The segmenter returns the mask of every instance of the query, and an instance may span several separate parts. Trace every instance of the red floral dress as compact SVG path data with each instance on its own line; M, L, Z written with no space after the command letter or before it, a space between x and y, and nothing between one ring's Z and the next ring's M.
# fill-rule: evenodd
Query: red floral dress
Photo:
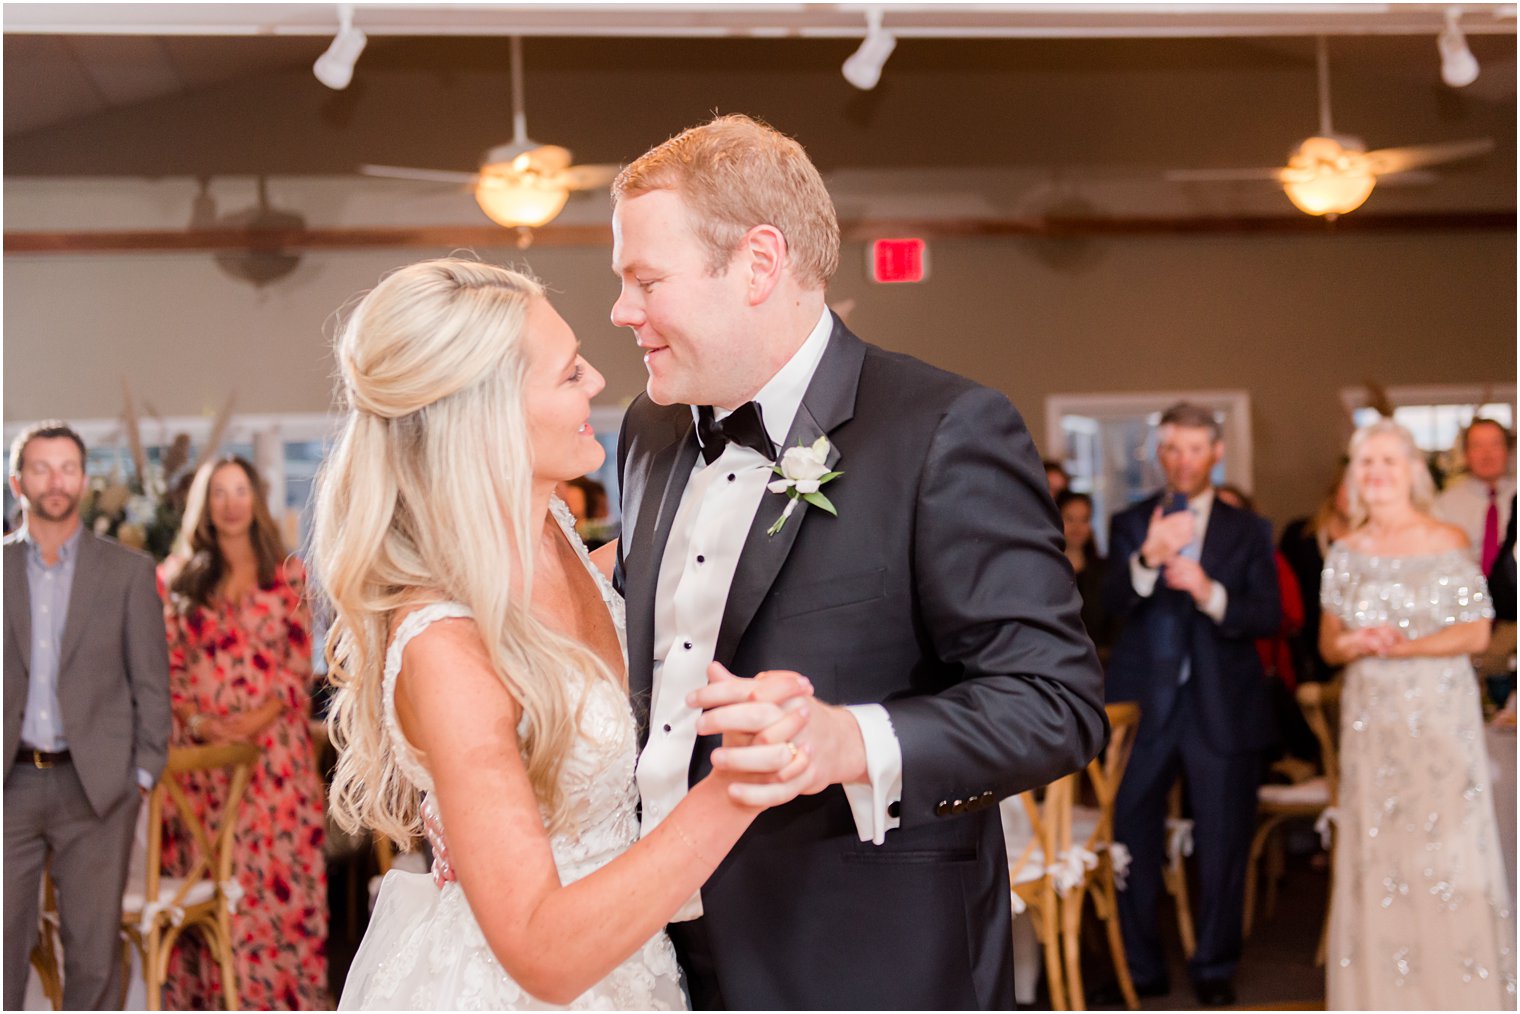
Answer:
M181 616L172 606L166 608L172 702L177 713L185 706L218 717L257 708L275 694L285 708L253 741L263 750L240 809L234 871L244 891L232 920L240 1005L245 1009L329 1009L326 956L328 913L324 854L324 792L309 730L311 666L310 616L304 601L305 572L298 560L291 558L272 586L254 588L240 603L222 603ZM203 1010L221 1007L220 970L196 933L182 937L169 966L164 1009ZM165 873L184 872L192 840L172 816L167 819L163 850ZM218 774L190 787L190 801L204 814L224 800L228 781ZM173 745L191 743L183 724L175 720Z

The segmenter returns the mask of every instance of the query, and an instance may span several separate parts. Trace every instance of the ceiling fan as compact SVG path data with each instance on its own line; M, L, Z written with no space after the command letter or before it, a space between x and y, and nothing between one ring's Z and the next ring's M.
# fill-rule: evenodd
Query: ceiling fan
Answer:
M478 171L474 173L376 165L360 165L361 174L377 177L464 185L470 187L478 204L489 218L501 225L523 231L548 223L561 211L571 190L591 189L609 184L620 168L609 164L572 165L571 151L556 145L541 145L526 136L521 59L521 37L511 36L511 70L514 136L510 142L489 149Z
M1165 173L1168 181L1199 182L1250 180L1272 180L1281 184L1290 201L1303 212L1332 220L1361 206L1381 178L1387 182L1429 182L1430 175L1414 171L1424 167L1483 154L1495 147L1492 138L1368 150L1360 138L1335 132L1331 125L1329 71L1326 38L1319 36L1317 50L1320 133L1301 142L1283 167L1233 170L1176 170Z

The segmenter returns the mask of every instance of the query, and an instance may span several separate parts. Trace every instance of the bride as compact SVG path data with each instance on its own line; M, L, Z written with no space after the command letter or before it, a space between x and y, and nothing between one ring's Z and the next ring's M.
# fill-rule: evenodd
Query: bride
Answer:
M520 274L472 261L452 259L418 263L389 275L353 309L335 344L349 411L340 441L320 476L313 557L334 615L328 650L336 692L330 724L341 753L330 798L333 815L347 829L365 826L405 843L419 834L419 795L429 793L457 880L437 890L428 874L389 873L340 1000L344 1009L585 1008L667 1009L686 1005L664 923L704 882L760 810L793 797L811 776L809 755L789 744L807 715L796 707L753 740L774 747L775 769L743 776L714 773L695 786L669 818L639 841L634 776L636 733L627 695L622 606L607 577L608 559L589 557L553 487L597 468L605 456L589 425L590 400L604 384L536 283ZM796 674L771 674L756 683L755 695L773 703L811 692Z

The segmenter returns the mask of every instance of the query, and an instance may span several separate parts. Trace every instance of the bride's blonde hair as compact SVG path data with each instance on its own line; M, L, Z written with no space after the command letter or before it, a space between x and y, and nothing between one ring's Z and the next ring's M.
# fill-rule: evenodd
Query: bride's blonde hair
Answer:
M566 819L557 778L576 731L586 681L571 674L613 679L596 654L538 622L530 612L533 552L545 518L529 516L533 465L524 408L525 320L529 304L543 294L537 282L516 272L468 260L444 259L413 264L389 275L354 307L334 341L348 413L340 438L319 474L312 553L317 579L333 613L328 642L329 677L336 689L328 723L339 757L331 791L331 814L348 831L369 826L399 842L409 842L420 830L417 795L398 769L382 706L382 674L387 645L399 611L431 602L452 601L469 606L497 675L522 706L521 749L532 785L553 831Z

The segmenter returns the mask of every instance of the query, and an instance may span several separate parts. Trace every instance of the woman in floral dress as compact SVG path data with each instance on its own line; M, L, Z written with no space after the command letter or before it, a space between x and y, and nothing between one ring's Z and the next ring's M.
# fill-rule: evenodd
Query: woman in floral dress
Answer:
M244 1009L316 1009L328 1007L326 948L328 918L324 858L323 787L315 761L308 723L311 670L310 618L304 598L306 573L298 560L287 555L265 502L264 488L251 464L234 456L204 465L191 490L181 537L191 555L168 584L167 614L175 745L251 740L262 752L240 809L234 870L242 891L232 922L240 1004ZM207 1009L220 1005L220 969L193 933L175 949L164 996L166 1009ZM171 816L165 829L164 866L166 873L182 872L188 866L190 839ZM228 779L216 775L192 785L191 802L203 813L221 807Z

